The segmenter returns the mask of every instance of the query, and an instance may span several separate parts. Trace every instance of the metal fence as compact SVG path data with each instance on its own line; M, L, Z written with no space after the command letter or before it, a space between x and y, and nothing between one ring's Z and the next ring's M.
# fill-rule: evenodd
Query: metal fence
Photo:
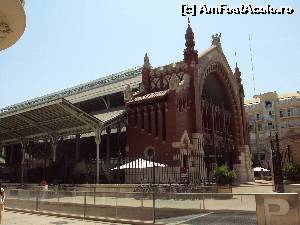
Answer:
M100 183L138 184L143 183L154 183L158 184L165 183L184 183L188 182L194 184L206 183L211 180L210 171L215 167L215 163L208 163L203 153L189 153L187 154L172 154L148 156L147 154L124 157L116 158L111 158L107 161L103 159L99 161L99 177ZM47 178L47 182L52 183L96 183L96 162L93 160L70 164L67 168L62 169L58 164L53 164L48 166L37 163L24 164L24 182L29 183L40 182L41 177ZM21 165L10 166L6 165L0 175L3 180L9 182L23 182L20 180L22 168Z
M135 220L139 220L145 222L153 222L158 221L165 222L175 217L182 216L187 216L209 212L220 213L236 212L253 215L252 220L256 218L255 213L256 207L255 194L238 194L226 193L222 194L218 193L177 193L169 191L164 192L156 189L154 193L151 189L140 192L94 192L72 191L43 191L15 189L8 189L6 192L6 202L5 206L14 209L20 209L32 211L39 211L56 213L80 216L86 218L110 219Z
M118 182L119 183L131 184L150 183L160 184L173 183L185 183L198 184L210 182L211 180L208 173L211 169L212 165L208 165L208 164L204 162L204 155L200 153L195 153L191 154L172 154L163 156L157 156L149 157L141 155L142 156L129 157L122 159L122 161L112 167L109 172L112 179L110 179Z

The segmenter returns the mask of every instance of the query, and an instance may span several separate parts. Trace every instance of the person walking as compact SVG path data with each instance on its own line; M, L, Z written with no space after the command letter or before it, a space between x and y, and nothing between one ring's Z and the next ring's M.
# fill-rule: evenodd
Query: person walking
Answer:
M2 220L4 208L5 194L4 187L3 189L1 182L0 185L0 225L2 224Z

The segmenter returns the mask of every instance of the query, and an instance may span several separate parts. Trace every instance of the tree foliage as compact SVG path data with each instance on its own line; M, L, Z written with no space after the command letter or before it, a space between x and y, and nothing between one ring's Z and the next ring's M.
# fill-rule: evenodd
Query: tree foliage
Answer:
M289 162L284 165L283 170L285 176L288 180L292 180L292 181L296 179L300 174L300 165L297 164L293 162Z

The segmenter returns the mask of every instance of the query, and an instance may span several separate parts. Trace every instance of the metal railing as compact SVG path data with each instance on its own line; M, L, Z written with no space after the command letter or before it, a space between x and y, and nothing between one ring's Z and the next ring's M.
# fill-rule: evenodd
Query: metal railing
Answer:
M256 203L254 194L216 193L185 193L163 192L156 191L156 192L98 192L70 191L46 191L36 190L6 189L6 201L5 206L14 209L19 209L33 211L39 211L56 213L80 216L84 218L97 218L131 220L138 220L146 222L154 222L159 220L163 221L168 218L180 215L191 215L196 213L211 212L228 212L251 213L255 216Z

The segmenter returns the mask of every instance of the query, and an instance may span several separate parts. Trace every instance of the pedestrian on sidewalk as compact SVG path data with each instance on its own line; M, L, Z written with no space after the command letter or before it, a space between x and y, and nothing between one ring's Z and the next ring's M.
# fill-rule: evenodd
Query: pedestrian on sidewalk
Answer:
M2 220L4 208L5 194L4 188L2 188L2 184L0 182L0 225L2 224Z

